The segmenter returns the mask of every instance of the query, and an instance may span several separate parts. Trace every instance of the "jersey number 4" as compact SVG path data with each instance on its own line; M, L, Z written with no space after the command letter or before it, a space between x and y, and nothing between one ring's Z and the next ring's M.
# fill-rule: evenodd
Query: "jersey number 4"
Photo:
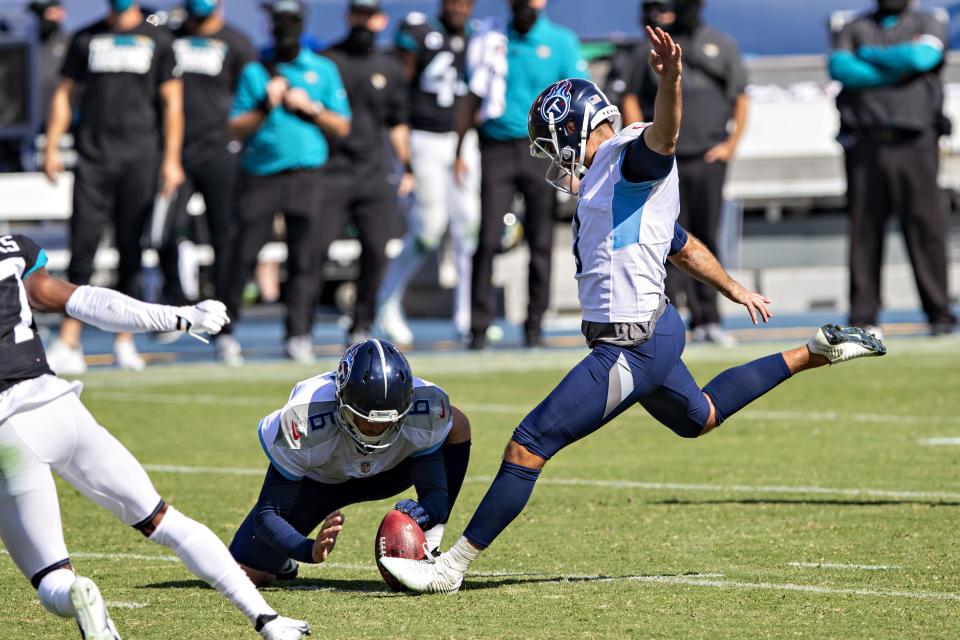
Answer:
M458 85L460 83L458 70L453 66L455 59L454 53L447 51L439 51L423 70L420 77L420 89L426 93L435 94L437 105L444 108L452 107L456 96L460 93Z

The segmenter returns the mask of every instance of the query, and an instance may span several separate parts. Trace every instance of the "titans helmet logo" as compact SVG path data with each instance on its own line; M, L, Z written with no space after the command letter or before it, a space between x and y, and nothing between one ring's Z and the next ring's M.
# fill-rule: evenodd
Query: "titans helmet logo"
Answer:
M556 84L550 92L543 100L541 104L540 111L541 116L545 121L549 122L552 116L553 122L558 122L564 118L569 114L572 101L571 90L572 85L570 81L566 80Z
M336 377L337 387L341 388L350 377L350 372L353 366L357 351L359 350L360 343L353 344L342 357L337 370Z

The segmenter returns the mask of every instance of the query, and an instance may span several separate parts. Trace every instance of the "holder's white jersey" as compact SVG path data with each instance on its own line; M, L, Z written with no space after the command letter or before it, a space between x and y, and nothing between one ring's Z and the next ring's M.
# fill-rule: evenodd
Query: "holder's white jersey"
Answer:
M601 144L579 186L580 198L573 221L574 251L577 267L578 292L584 320L603 323L647 321L654 315L664 290L665 263L674 235L675 223L679 214L679 194L676 161L667 177L658 180L640 183L630 183L622 176L621 163L626 148L650 123L635 123Z
M260 442L266 454L278 471L291 480L306 478L328 484L341 483L353 478L369 477L395 467L408 457L428 454L441 447L452 427L452 411L448 396L440 387L415 377L411 409L394 444L381 453L361 454L352 439L338 426L335 372L328 372L296 383L286 405L263 418L258 427ZM293 422L301 427L296 431L299 448L290 447L283 432L283 426Z

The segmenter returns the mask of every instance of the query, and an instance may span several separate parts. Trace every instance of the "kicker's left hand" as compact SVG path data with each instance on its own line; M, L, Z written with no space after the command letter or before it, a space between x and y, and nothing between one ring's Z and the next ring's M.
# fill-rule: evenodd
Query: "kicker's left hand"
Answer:
M405 499L398 502L395 506L396 509L410 516L422 529L426 529L430 517L426 510L416 501L409 499Z
M733 288L725 294L730 300L746 307L754 325L759 324L758 319L762 319L765 324L772 315L767 305L772 303L772 300L758 293L750 291L735 281Z

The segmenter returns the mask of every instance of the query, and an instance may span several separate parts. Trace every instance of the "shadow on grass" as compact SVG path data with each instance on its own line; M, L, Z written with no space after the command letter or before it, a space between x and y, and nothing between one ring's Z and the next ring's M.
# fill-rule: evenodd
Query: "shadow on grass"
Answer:
M855 506L920 505L934 507L955 507L960 506L959 501L911 500L855 500L799 498L795 499L785 498L743 498L741 499L714 499L692 500L671 499L643 501L647 504L668 505L681 505L694 506L716 504L766 505L770 504Z
M372 593L379 592L383 595L392 595L384 582L376 580L364 579L329 579L299 578L294 580L277 581L269 586L261 588L261 592L278 591L334 591L364 593ZM138 585L136 588L143 589L212 589L206 582L196 579L184 579Z
M682 578L711 577L697 572L673 573L655 573L638 575L606 575L602 574L569 576L535 573L498 576L485 575L481 572L477 574L468 573L460 590L465 591L495 589L511 586L600 582L648 578ZM395 597L421 595L410 591L392 592L382 581L363 579L327 579L300 578L290 581L279 581L273 585L261 589L262 592L278 591L330 591L367 594L373 597ZM181 580L141 585L136 588L181 589L210 588L206 583L198 580Z

